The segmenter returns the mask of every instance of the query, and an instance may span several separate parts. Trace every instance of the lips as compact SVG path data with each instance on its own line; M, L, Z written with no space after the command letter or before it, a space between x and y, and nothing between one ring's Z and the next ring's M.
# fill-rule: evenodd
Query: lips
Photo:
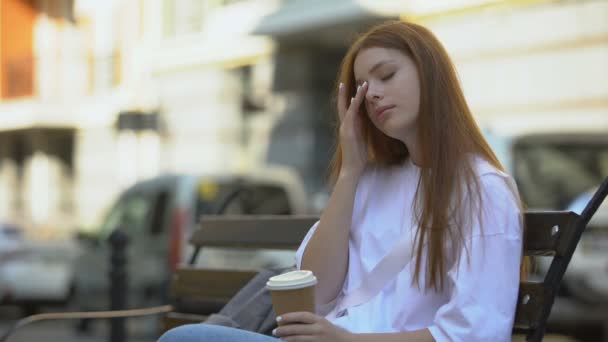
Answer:
M376 117L379 119L382 117L385 112L395 107L395 105L385 105L387 106L383 106L376 108L375 113Z

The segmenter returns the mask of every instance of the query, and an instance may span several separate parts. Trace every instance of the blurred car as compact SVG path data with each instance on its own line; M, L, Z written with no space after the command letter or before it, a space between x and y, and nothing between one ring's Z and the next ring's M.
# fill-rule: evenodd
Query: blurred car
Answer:
M3 242L7 240L12 240L19 241L23 239L24 234L22 229L17 225L10 223L2 222L4 223L0 223L0 251L3 247Z
M6 223L0 223L0 273L4 264L5 264L16 256L23 248L23 230L14 224ZM12 290L8 283L0 278L0 303L5 303L10 301L12 296Z
M16 250L22 248L24 238L24 234L23 229L18 226L14 224L8 223L0 223L0 265L3 260Z
M70 241L36 242L25 240L17 251L16 250L0 264L0 283L5 292L2 304L18 305L24 308L27 314L34 313L40 305L63 305L67 303L73 293L74 285L74 262L78 252L75 246L70 246Z
M197 220L203 214L211 214L221 211L226 214L302 214L310 212L302 182L293 170L282 168L266 168L245 174L198 175L167 175L140 182L130 187L120 195L109 211L99 229L93 233L81 234L79 239L84 251L76 264L76 310L98 310L108 308L109 279L109 251L108 238L112 232L120 228L130 237L127 249L128 306L133 307L149 305L165 300L171 272L192 253L187 240L197 227ZM206 267L260 267L293 263L293 253L229 251L209 250L202 253L199 259Z
M598 304L603 303L608 303L608 200L605 200L599 208L589 223L574 253L570 263L569 270L565 275L563 281L565 285L572 294L588 303ZM591 199L597 189L595 188L577 197L574 201L567 209L580 214Z
M518 128L509 127L501 132L500 126L485 130L486 138L507 170L515 178L523 201L529 209L548 210L582 210L590 198L589 190L598 186L608 174L608 127L598 124L594 127L590 127L584 117L580 117L579 124L565 127L552 126L552 123L540 123L537 127L522 118ZM606 276L606 260L608 260L608 248L606 248L606 237L608 225L605 202L583 235L563 280L559 295L583 303L595 302L607 299L605 290L608 280ZM537 259L539 274L546 272L551 258L541 257Z
M497 143L495 136L489 143L503 145L499 148L495 148L498 157L517 182L522 198L529 208L536 209L553 209L562 210L567 208L578 196L601 183L608 172L608 134L591 132L544 132L540 133L528 133L524 135L512 136Z

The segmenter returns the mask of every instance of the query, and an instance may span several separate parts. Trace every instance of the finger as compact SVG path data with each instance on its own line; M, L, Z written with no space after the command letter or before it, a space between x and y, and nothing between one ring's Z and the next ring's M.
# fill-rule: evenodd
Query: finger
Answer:
M366 91L367 93L368 85L366 81L360 86L358 86L354 97L350 99L349 107L345 116L345 120L352 120L350 118L355 121L358 113L359 113L359 109L365 97Z
M273 330L273 335L278 337L299 336L317 336L321 334L321 329L319 324L291 324L287 325L283 325Z
M289 336L291 337L287 337L281 338L282 341L291 342L317 342L317 337L315 336Z
M344 118L344 116L347 110L346 95L346 93L344 85L342 82L340 82L338 92L338 112L340 120L341 122Z
M310 324L318 322L321 318L321 317L309 312L290 312L292 313L287 313L277 318L277 322L282 325L300 323L306 324Z
M351 99L351 103L349 109L354 108L355 112L359 109L365 98L365 96L367 92L368 87L368 83L364 82L361 86L358 86L355 96Z

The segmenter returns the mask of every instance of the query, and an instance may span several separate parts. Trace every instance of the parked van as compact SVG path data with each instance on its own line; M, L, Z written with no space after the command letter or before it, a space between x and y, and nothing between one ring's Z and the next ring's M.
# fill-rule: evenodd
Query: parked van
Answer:
M581 239L578 247L575 251L570 264L570 269L568 273L567 284L568 288L571 293L576 294L579 299L588 303L604 305L608 304L608 201L605 200L599 208L589 223L585 233ZM598 188L594 188L580 196L567 208L580 215Z
M542 118L508 118L483 127L488 141L492 146L500 160L517 182L523 201L529 209L570 210L578 212L586 205L589 195L608 175L608 116L571 116ZM563 280L561 295L566 296L584 305L608 300L608 284L598 285L608 278L608 222L604 222L602 212L608 208L606 204L600 209L583 235ZM539 258L539 272L545 272L549 264L549 258Z
M130 241L127 248L128 306L135 307L153 304L165 300L170 275L179 263L186 261L189 254L188 239L197 227L197 220L201 215L217 213L220 209L224 214L305 214L310 212L305 190L300 179L292 169L275 167L240 174L166 175L140 182L125 190L111 207L99 229L92 234L80 236L83 253L76 265L76 310L99 310L108 308L109 292L109 237L114 230L121 229L128 235ZM249 263L249 267L265 267L277 262L293 263L293 256L274 255L270 255L270 259L261 257L262 253L239 258L231 257L230 252L217 252L202 260L212 263L233 261L237 266ZM257 260L258 265L251 263Z

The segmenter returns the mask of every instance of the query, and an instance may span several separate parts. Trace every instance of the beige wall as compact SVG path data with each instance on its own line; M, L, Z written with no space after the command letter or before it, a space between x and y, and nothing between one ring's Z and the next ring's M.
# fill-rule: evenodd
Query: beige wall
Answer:
M470 105L482 122L502 118L528 118L534 115L549 124L564 116L565 123L571 121L567 117L587 115L594 120L588 126L603 125L604 130L608 128L608 30L608 1L550 2L531 1L531 6L500 7L449 15L436 15L420 20L437 34L454 59Z

